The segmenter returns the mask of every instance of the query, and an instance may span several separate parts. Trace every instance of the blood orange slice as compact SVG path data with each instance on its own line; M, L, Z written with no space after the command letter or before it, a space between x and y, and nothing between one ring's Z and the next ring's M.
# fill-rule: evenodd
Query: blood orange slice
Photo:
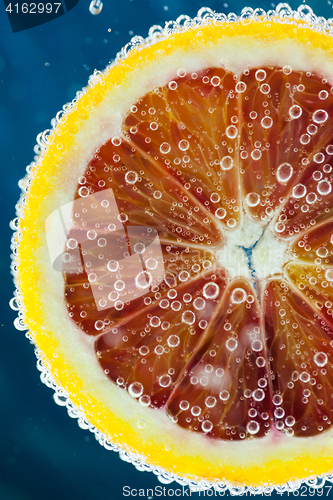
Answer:
M237 21L204 11L194 20L154 35L101 74L94 75L87 90L59 115L53 129L40 136L41 156L30 167L20 207L18 246L17 300L23 301L21 315L39 349L41 359L58 385L58 402L66 396L78 407L104 444L125 451L132 460L179 481L193 481L220 489L233 484L268 486L327 473L333 468L332 433L333 403L333 227L332 223L333 109L330 23L319 28L301 7L296 14L282 6L276 12L258 17L247 9Z

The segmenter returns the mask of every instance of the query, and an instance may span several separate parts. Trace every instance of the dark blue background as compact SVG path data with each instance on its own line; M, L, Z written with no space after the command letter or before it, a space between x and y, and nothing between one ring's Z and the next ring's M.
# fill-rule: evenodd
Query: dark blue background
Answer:
M95 440L91 433L81 430L64 409L53 402L51 390L40 382L33 349L22 332L16 330L12 324L16 314L7 306L14 289L9 270L10 219L15 217L14 207L19 195L18 180L25 175L25 167L33 159L36 134L50 126L50 121L65 102L73 99L76 91L86 84L88 77L95 68L102 69L129 40L133 34L146 36L150 25L161 24L182 14L195 15L199 8L206 6L219 11L240 13L243 6L270 8L275 5L267 2L237 2L206 0L202 3L197 0L123 0L119 2L105 0L102 12L94 17L89 11L90 0L80 0L78 6L62 17L40 27L13 34L4 8L0 3L0 198L1 202L0 257L1 261L0 298L1 309L0 374L0 500L90 500L123 499L122 488L126 485L136 488L153 488L160 484L153 474L139 472L131 465L121 461L116 453L106 451ZM323 1L312 4L317 15L333 16L330 2ZM292 1L291 6L295 9L298 4Z

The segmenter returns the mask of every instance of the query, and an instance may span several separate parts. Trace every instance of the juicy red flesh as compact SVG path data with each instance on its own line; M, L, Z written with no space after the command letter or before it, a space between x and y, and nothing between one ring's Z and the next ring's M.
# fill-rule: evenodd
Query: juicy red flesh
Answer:
M82 262L90 264L78 271L65 273L65 295L71 317L85 333L96 337L95 346L99 362L108 377L143 403L155 408L163 408L178 425L220 439L243 439L251 436L260 437L268 433L273 425L279 430L299 436L315 435L330 427L333 416L333 380L332 361L333 343L332 278L327 281L328 271L333 264L332 190L333 140L332 134L333 96L329 85L314 75L265 67L265 79L256 78L257 70L246 71L240 81L222 68L213 68L202 72L175 79L177 90L166 86L148 94L138 101L124 120L121 144L109 141L96 152L81 180L75 198L84 200L79 193L83 185L92 194L112 188L124 230L111 234L107 228L108 218L86 216L85 230L97 230L97 239L79 245ZM246 197L253 193L260 195L260 203L245 208L254 220L269 223L273 216L279 215L277 238L294 238L289 249L295 260L286 265L282 274L272 277L255 288L251 280L240 276L232 278L216 257L216 251L225 245L225 230L237 228ZM133 241L147 245L141 261L147 271L149 247L158 235L164 269L163 279L152 282L143 295L121 302L121 295L104 309L97 306L89 275L93 268L104 268L111 259L120 261L115 280L126 281L132 272L127 257L134 256ZM284 163L292 165L292 173L286 182L277 182L277 168ZM109 291L107 271L97 274L96 286L100 285L102 300ZM301 184L308 195L295 198L293 188ZM233 294L239 289L245 291L246 299L233 301ZM294 106L301 108L301 116L293 119L290 109ZM268 117L272 119L271 127L264 127L261 121ZM100 235L107 241L102 249L98 243ZM325 112L313 120L317 110ZM132 226L140 229L135 237ZM231 168L220 168L224 161Z

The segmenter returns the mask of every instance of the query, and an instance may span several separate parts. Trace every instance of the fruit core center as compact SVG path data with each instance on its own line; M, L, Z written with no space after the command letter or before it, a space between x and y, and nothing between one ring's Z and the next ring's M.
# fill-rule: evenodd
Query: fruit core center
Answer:
M228 271L231 277L241 276L250 279L263 279L271 275L282 274L282 269L285 263L289 260L287 251L289 243L282 240L274 235L269 226L266 227L252 220L248 216L244 216L241 224L236 230L228 232L225 244L223 248L217 251L217 256L219 263L223 265Z

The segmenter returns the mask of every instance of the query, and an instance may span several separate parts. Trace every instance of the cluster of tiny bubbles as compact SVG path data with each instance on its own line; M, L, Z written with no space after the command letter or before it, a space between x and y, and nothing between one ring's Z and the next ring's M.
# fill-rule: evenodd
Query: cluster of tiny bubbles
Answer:
M324 31L332 33L332 21L315 15L310 7L304 4L295 11L286 3L280 3L273 9L266 11L261 8L253 9L249 7L243 8L239 17L233 12L227 14L215 12L207 7L202 7L195 18L191 18L186 15L181 15L174 21L167 21L164 26L154 25L150 28L146 39L135 36L130 41L116 56L115 63L127 57L130 51L139 49L145 45L152 45L173 33L199 27L209 23L219 24L224 23L233 23L240 20L243 25L264 20L269 21L278 22L277 19L284 22L294 23L302 21ZM238 92L243 90L236 88Z

